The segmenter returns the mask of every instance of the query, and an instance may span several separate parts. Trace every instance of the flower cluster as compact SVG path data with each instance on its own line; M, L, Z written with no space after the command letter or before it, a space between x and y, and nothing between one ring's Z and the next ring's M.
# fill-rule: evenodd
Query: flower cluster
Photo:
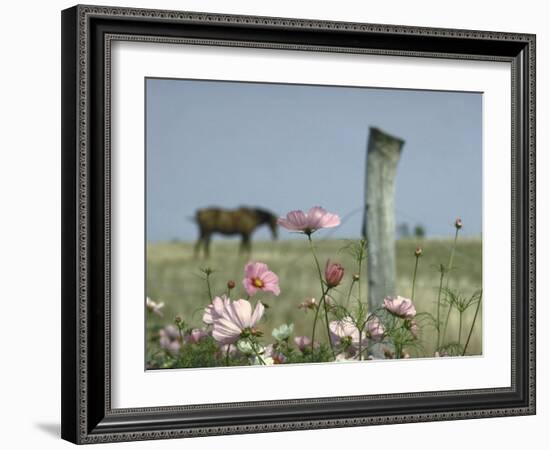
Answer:
M420 336L425 313L418 314L413 302L414 288L419 258L424 252L419 246L414 251L415 263L411 299L398 295L390 295L380 300L379 308L371 312L361 294L362 262L365 257L365 240L348 247L357 267L348 267L349 271L340 263L327 258L322 271L312 240L312 233L340 225L340 217L317 206L305 211L295 210L278 219L278 224L286 229L305 234L310 244L314 265L317 270L319 291L297 304L297 308L309 313L305 320L311 324L310 332L294 335L295 327L293 323L284 323L264 333L267 310L266 296L281 296L280 277L263 262L251 261L243 265L242 291L233 280L225 281L224 293L211 296L202 312L203 327L187 327L182 317L177 316L173 323L159 329L156 335L161 356L156 353L151 357L150 367L187 367L254 364L268 365L307 362L340 362L369 360L383 358L408 358L415 349ZM164 303L146 299L146 310L154 316L163 317ZM466 350L462 347L455 348L449 345L436 347L436 356L445 356ZM461 312L475 302L462 300L456 296L457 307ZM210 278L216 271L203 268L210 293ZM462 228L462 221L458 218L454 225L457 231ZM439 331L441 326L439 310L435 328ZM275 300L274 307L288 300Z

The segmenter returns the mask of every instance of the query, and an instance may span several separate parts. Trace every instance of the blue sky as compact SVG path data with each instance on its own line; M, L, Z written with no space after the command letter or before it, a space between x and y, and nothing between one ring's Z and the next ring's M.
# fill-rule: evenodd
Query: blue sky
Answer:
M147 237L148 241L197 239L197 226L189 219L200 207L217 206L229 208L244 205L263 207L281 216L290 210L320 205L344 218L344 223L334 231L334 237L359 237L361 228L366 149L369 127L374 126L405 140L396 180L396 223L423 224L429 236L448 236L453 232L452 225L456 217L462 217L465 235L481 234L482 166L482 93L426 91L189 80L146 79ZM258 229L255 239L269 238L267 230ZM281 232L281 238L291 238L292 234Z

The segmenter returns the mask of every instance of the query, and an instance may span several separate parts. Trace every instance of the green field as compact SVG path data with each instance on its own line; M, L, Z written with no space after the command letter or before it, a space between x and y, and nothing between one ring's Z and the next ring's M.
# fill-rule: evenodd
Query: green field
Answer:
M208 260L196 259L193 254L193 243L173 242L154 243L147 245L147 295L157 301L162 301L166 304L164 318L151 318L148 327L169 323L177 313L182 316L188 326L201 327L202 310L209 302L206 285L200 268L207 266L215 270L211 278L213 295L224 294L228 280L234 280L237 284L231 298L246 297L242 284L244 264L249 260L265 262L279 276L281 291L279 298L270 294L256 297L269 305L266 321L261 324L267 341L273 328L284 323L295 323L295 335L310 335L313 313L299 310L298 305L307 298L319 298L320 292L319 281L306 238L302 240L287 240L255 242L249 259L238 254L238 240L213 240L211 247L211 255ZM397 294L410 298L415 257L414 250L418 244L423 247L423 254L420 258L414 300L418 312L428 312L435 315L439 281L439 273L437 269L440 264L448 264L452 241L443 239L430 239L421 241L406 239L397 242ZM482 251L481 238L459 238L448 286L470 296L482 287ZM344 298L356 268L351 256L338 250L350 241L332 239L324 240L320 239L315 242L317 254L322 265L328 258L342 264L347 269L343 283L335 295L337 299L339 293ZM412 356L432 355L436 346L435 331L432 327L424 327L421 339L423 351L411 351ZM468 349L468 354L481 354L481 330L482 318L480 313ZM446 340L456 342L458 334L458 314L455 310L450 320ZM463 315L462 342L468 333L476 307L471 307ZM363 299L366 303L366 274L363 273L361 289Z

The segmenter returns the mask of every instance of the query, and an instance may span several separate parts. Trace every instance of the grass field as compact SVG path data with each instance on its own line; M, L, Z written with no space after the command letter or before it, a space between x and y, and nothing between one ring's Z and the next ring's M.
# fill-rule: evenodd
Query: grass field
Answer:
M306 239L255 242L249 259L238 254L238 240L216 240L212 242L210 259L194 259L192 243L180 242L168 242L149 244L147 248L147 295L153 299L165 303L164 318L150 318L149 326L169 323L176 314L180 314L189 326L201 327L202 310L210 301L200 267L209 266L215 271L211 277L213 295L220 295L225 292L228 279L238 283L232 294L232 298L246 298L242 283L244 265L249 260L265 262L279 276L281 291L279 298L270 294L258 298L269 305L266 322L261 325L268 339L273 328L284 323L295 323L294 335L311 335L312 312L305 313L297 307L305 299L313 297L319 299L320 293L319 281ZM448 264L452 240L430 239L421 241L405 239L397 242L397 294L410 298L415 257L414 250L420 244L424 251L419 263L414 302L418 312L436 313L439 278L438 265ZM448 286L470 296L482 287L482 251L481 240L476 238L459 238ZM349 241L333 239L324 240L320 239L314 242L321 265L329 258L342 264L347 270L342 284L338 289L344 298L356 268L350 255L338 251ZM435 329L425 326L421 338L422 352L411 352L412 356L433 355L435 347ZM481 354L481 331L482 317L480 313L468 349L468 354ZM455 310L450 320L446 340L456 342L458 334L458 314ZM473 306L465 312L463 319L462 341L468 333L475 311ZM361 283L363 301L366 301L366 275L364 271Z

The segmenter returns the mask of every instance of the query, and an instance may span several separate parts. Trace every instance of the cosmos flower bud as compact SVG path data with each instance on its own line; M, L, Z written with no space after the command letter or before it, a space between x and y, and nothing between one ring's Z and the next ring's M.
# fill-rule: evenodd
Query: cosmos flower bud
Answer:
M325 271L325 280L328 287L331 288L335 287L339 285L344 275L344 267L337 263L331 263L330 260L327 260Z
M183 321L182 317L179 315L177 315L174 320L176 324L181 324Z
M352 275L353 279L354 282L358 282L360 279L360 275L359 273L355 273Z
M422 255L423 251L421 247L417 247L415 250L415 255L416 257L420 257Z
M463 223L461 219L459 218L457 218L455 222L455 228L458 230L462 228L463 227Z
M230 280L227 283L227 288L230 290L234 288L235 288L236 283L234 282L236 281Z

